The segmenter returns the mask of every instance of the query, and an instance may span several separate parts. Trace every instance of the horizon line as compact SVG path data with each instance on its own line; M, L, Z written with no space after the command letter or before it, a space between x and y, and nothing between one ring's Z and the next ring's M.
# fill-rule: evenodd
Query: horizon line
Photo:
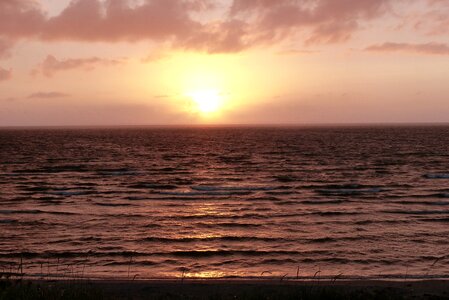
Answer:
M120 128L190 128L211 127L220 128L233 127L231 128L240 127L371 127L369 126L377 127L390 126L394 127L396 126L400 127L409 126L449 126L449 121L445 122L366 122L362 123L358 122L351 122L345 123L341 122L331 123L233 123L225 124L227 123L219 124L208 123L200 124L181 124L183 123L175 124L121 124L115 125L111 124L81 125L12 125L0 126L0 130L5 129L82 129L111 128L109 129Z

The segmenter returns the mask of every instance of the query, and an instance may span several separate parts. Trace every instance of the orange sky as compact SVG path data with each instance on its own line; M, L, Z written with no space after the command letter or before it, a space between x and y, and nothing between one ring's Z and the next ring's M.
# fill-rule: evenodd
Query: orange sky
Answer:
M443 0L124 0L0 0L0 126L43 125L140 125L165 124L263 124L418 122L449 122L449 1Z

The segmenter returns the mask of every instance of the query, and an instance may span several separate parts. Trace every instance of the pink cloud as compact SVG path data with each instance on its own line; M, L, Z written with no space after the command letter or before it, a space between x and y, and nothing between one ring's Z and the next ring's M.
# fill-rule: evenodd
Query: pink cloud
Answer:
M388 42L382 44L369 46L365 49L366 51L385 52L406 52L422 54L441 55L449 55L449 47L447 44L437 43L414 44L404 43L396 43Z
M271 46L288 39L299 41L306 45L328 43L342 43L352 38L358 31L367 28L370 21L383 17L392 11L391 7L404 0L234 0L227 5L222 2L210 0L144 0L140 1L120 0L74 0L58 15L49 17L36 0L0 0L0 37L13 41L21 38L38 39L46 41L73 41L90 42L95 41L110 42L127 41L131 42L146 40L160 42L177 47L214 53L225 52L238 52L255 46ZM407 21L418 30L424 30L428 33L449 33L449 2L445 0L414 0L423 4L423 12L418 19ZM216 15L218 10L218 14L213 21L207 18L196 18L198 13L207 13L213 10ZM0 55L5 52L0 45Z
M311 44L320 43L333 43L346 41L351 37L353 33L359 29L361 23L383 15L388 11L390 0L322 0L308 1L286 0L235 0L231 8L231 13L235 16L243 15L252 16L255 20L253 24L255 34L261 39L270 42L277 39L283 39L300 30L310 32L305 42Z
M4 69L0 67L0 82L3 81L4 81L8 80L12 78L12 71L13 70L9 69L10 70Z
M249 26L245 22L235 19L227 22L218 22L212 23L183 40L175 43L176 46L186 49L190 49L204 51L212 53L239 52L255 45L255 41L251 39L250 32L248 32Z
M45 60L41 63L32 71L32 75L42 74L48 77L52 76L58 72L76 69L91 70L98 66L108 66L121 64L124 61L120 60L116 60L106 59L96 57L84 58L77 58L71 59L59 60L52 55L48 55Z
M39 92L31 94L27 97L30 99L49 99L60 98L69 97L70 95L65 93L57 92Z
M445 0L427 0L427 4L424 9L418 11L407 17L402 26L407 26L408 25L414 30L421 33L432 36L443 35L449 35L449 1Z
M109 0L104 3L96 0L80 0L72 2L60 15L47 20L40 35L43 39L54 40L112 41L126 40L131 41L146 39L158 40L189 35L199 24L191 20L188 13L191 8L192 1L171 0L157 1L147 1L136 7L130 7L124 0Z
M131 1L125 0L73 0L58 16L48 17L38 2L31 0L0 0L0 35L11 39L24 38L35 38L46 40L108 41L109 42L122 41L182 39L192 34L192 32L202 27L202 24L192 19L189 13L212 9L214 1L208 0L145 0L139 5L131 5Z
M393 0L310 0L306 1L292 0L235 0L228 8L224 8L218 21L211 23L207 21L200 22L192 17L192 12L207 11L215 7L216 2L209 0L145 0L139 5L131 5L127 0L75 0L58 15L53 17L47 17L42 8L33 0L1 0L0 5L0 35L13 39L24 37L54 41L63 40L90 41L136 41L140 40L169 41L180 47L204 50L210 52L237 52L256 45L271 43L288 37L303 29L311 31L308 37L308 43L339 42L349 39L362 22L379 16L386 11L386 4Z
M13 44L11 41L4 39L0 38L0 59L8 58L11 55L10 51L13 46Z
M276 54L283 55L305 55L316 54L320 52L321 51L313 50L295 49L285 49L287 50L280 51Z
M155 51L154 51L142 58L141 61L143 63L148 63L158 61L165 59L169 57L167 53L161 50L157 50Z
M415 28L421 30L425 31L429 35L445 35L449 34L449 10L446 11L437 10L431 11L419 17L415 24Z
M210 24L195 31L193 35L181 41L178 45L188 49L197 49L213 53L220 52L238 52L254 46L265 45L271 45L286 39L292 38L301 33L300 39L306 44L335 43L347 41L360 27L360 23L382 16L389 11L389 4L391 0L316 0L303 1L295 0L234 0L229 10L230 18Z
M36 35L41 29L45 21L45 17L39 5L35 1L29 0L0 0L0 36L3 35L14 38L21 37L28 37L32 35Z

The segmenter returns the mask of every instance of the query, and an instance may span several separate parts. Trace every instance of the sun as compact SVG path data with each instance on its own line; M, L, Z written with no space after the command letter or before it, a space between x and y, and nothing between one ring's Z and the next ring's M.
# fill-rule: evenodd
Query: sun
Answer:
M219 111L222 105L222 97L219 91L214 89L206 89L204 90L198 90L188 93L189 98L193 101L196 106L196 109L200 112L204 114L210 114Z

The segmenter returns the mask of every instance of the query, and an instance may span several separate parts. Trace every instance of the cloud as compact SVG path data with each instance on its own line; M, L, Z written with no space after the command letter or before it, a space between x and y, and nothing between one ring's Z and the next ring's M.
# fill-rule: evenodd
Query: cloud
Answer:
M16 38L29 37L35 35L41 30L46 21L44 13L36 1L30 0L0 0L0 36L5 36L11 38Z
M162 103L144 104L134 103L130 100L124 100L121 102L96 103L83 101L71 102L67 101L45 102L38 102L30 101L25 106L18 102L12 101L8 106L8 110L0 110L0 126L13 126L17 125L26 126L50 126L73 125L77 126L81 125L85 126L106 125L139 125L146 124L150 125L186 123L189 119L184 115L177 112L173 111L172 107Z
M28 99L49 99L60 98L69 97L70 95L65 93L57 92L39 92L31 94L28 97Z
M428 0L428 5L427 9L422 10L411 18L412 20L413 28L419 31L422 31L429 35L449 35L449 2L446 0Z
M361 23L383 15L388 9L388 3L394 0L234 0L227 6L222 7L216 20L194 18L198 13L207 12L218 7L215 1L207 0L143 0L136 5L135 1L121 0L73 0L59 15L48 17L38 2L31 0L1 0L0 5L0 34L10 39L25 38L32 38L50 41L100 41L109 42L151 40L158 42L168 42L175 46L187 49L194 49L213 53L220 52L238 52L254 46L273 43L294 36L302 30L307 32L304 38L309 44L342 42L348 40L360 27Z
M13 43L10 41L6 39L0 38L0 59L2 59L10 57L11 53L10 51L13 46Z
M142 63L149 63L162 60L167 58L170 56L164 51L160 50L156 50L146 55L148 56L143 57L141 60Z
M277 54L282 55L301 55L312 54L316 54L320 52L321 51L314 50L296 49L288 49L284 50L277 52Z
M198 50L213 53L239 52L249 48L255 46L256 42L249 31L249 25L243 21L234 19L229 21L211 23L207 26L198 30L188 37L183 40L175 42L175 46L177 46L189 50Z
M194 9L191 1L171 0L145 1L139 6L131 7L124 0L108 0L103 3L96 0L79 0L72 2L61 14L46 21L40 34L41 38L51 40L111 41L134 41L146 39L158 40L176 37L180 38L191 33L199 24L193 21L189 16L189 9Z
M158 40L182 37L188 35L202 24L191 19L189 12L207 9L211 7L206 0L145 0L139 5L131 5L132 1L122 0L72 0L68 6L58 15L51 17L47 17L43 9L37 2L30 0L1 0L0 5L0 34L11 38L32 37L47 40L105 41L112 42L119 41Z
M0 98L0 101L5 102L12 102L17 100L17 98L15 97L9 97L5 98Z
M62 60L59 60L52 55L48 55L45 60L41 63L32 71L32 75L42 74L45 76L50 77L58 72L76 69L91 70L99 66L108 66L121 64L124 61L116 59L105 59L96 57L84 58L74 58Z
M235 16L244 15L247 17L252 17L255 28L253 30L257 36L256 40L262 41L266 40L271 41L285 38L292 35L298 30L305 30L309 31L306 43L312 44L321 43L333 43L346 41L351 37L353 33L359 29L361 23L381 16L388 11L390 0L312 0L308 1L290 0L234 0L231 9L231 13Z
M36 39L45 41L112 42L122 42L151 41L177 48L214 53L239 52L254 47L275 45L287 40L299 42L305 45L310 45L346 42L360 31L367 29L370 22L388 15L398 22L403 19L417 31L424 31L429 34L449 34L449 2L445 0L414 0L422 10L415 18L407 18L395 13L395 8L413 7L409 2L405 5L403 0L230 0L226 1L200 0L74 0L57 15L48 16L37 0L0 0L0 37L9 41L7 46L19 39ZM6 51L1 49L5 44L0 44L0 55ZM156 58L149 56L148 62Z
M4 81L8 80L12 78L12 71L13 70L9 69L10 70L4 69L0 67L0 82L3 81Z
M366 51L383 52L405 52L422 54L439 55L449 55L449 47L447 44L437 43L412 44L406 43L399 43L387 42L382 44L369 46L365 49Z

